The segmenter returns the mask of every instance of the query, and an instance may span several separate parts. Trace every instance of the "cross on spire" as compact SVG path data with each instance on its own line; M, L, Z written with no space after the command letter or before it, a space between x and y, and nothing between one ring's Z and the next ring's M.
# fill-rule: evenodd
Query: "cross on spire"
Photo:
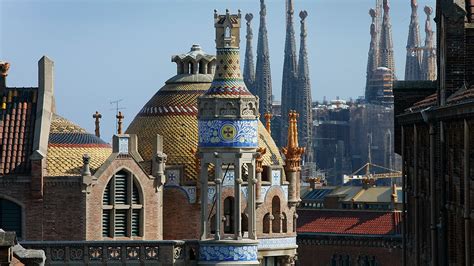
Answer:
M123 119L125 118L120 110L118 113L118 115L116 115L117 121L117 134L122 134L122 129Z
M98 137L100 137L100 120L102 117L102 116L97 110L94 115L93 113L93 117L95 120L95 135Z

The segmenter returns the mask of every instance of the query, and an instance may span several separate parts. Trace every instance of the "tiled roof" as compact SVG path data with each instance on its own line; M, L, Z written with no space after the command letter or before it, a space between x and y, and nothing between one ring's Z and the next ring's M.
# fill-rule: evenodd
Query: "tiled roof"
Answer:
M347 235L397 235L401 233L401 216L399 212L386 212L364 211L340 210L341 211L331 210L298 210L299 217L297 221L297 233L313 233Z
M469 89L465 87L464 88L459 90L453 94L447 99L447 103L452 104L463 102L474 99L474 86L472 87L469 88Z
M80 175L83 163L82 158L84 154L88 154L91 158L90 165L92 172L98 169L110 155L112 151L111 147L101 139L92 134L88 133L82 128L66 119L57 115L53 115L50 128L47 159L47 176L75 176Z
M173 106L185 106L195 110L197 109L197 98L205 93L210 88L211 82L185 83L179 83L168 83L153 96L131 123L126 132L129 134L137 134L138 138L138 150L140 154L145 161L150 161L152 157L153 147L153 141L157 134L163 135L164 144L163 150L167 155L167 166L184 166L184 176L185 180L197 180L198 174L196 170L195 159L194 155L190 149L198 147L198 135L197 112L188 112L180 111L170 112L170 107L176 110ZM280 155L275 143L262 124L259 121L259 146L266 147L268 152L264 155L264 165L283 165L283 161ZM168 112L163 112L165 107L167 107Z
M0 115L0 175L15 174L29 174L31 167L29 158L32 152L36 114L37 88L7 88L5 95L1 98Z
M377 203L390 203L392 198L392 187L371 187L360 191L362 192L358 194L351 200L355 202Z
M437 93L435 93L433 94L418 102L417 102L410 108L412 111L424 109L428 107L435 106L437 102Z

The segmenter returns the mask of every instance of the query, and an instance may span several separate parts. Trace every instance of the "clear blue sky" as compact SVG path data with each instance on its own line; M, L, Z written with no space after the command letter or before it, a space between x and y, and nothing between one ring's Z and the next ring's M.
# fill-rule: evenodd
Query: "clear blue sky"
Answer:
M42 55L47 55L55 61L55 90L58 113L93 132L94 125L92 114L97 110L103 114L102 133L104 139L109 140L115 129L114 112L109 102L116 99L123 99L126 126L154 93L161 87L167 79L176 74L176 66L170 61L171 55L187 52L193 43L199 43L207 53L215 53L213 18L213 9L223 11L228 8L235 12L240 8L243 13L254 12L254 50L257 44L259 0L42 0L0 0L0 59L11 62L10 74L7 81L9 86L37 86L37 62ZM374 4L376 0L295 0L296 15L302 9L308 10L308 41L313 99L332 98L356 98L364 93L370 22L368 11ZM273 90L276 97L280 99L285 30L285 4L283 0L267 0L267 19L272 68ZM410 15L410 0L392 0L391 7L397 71L399 77L404 77L405 51ZM435 0L418 0L421 31L424 40L424 5L434 5ZM295 15L295 27L298 37L297 42L299 47L299 17ZM242 55L245 43L242 37ZM246 36L243 28L242 36Z

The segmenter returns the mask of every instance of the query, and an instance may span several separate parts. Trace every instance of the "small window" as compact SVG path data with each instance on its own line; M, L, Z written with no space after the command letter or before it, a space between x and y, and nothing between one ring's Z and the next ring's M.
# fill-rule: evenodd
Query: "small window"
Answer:
M229 27L227 26L225 29L225 38L231 38L231 31Z
M141 230L143 207L143 202L140 196L138 182L132 175L124 171L118 171L112 178L107 185L104 191L103 198L102 227L102 233L103 237L129 237L142 235L142 228Z

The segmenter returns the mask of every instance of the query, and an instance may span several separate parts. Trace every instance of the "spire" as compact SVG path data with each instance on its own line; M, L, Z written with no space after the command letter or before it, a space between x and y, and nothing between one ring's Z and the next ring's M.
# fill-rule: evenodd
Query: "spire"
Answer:
M384 11L381 31L380 48L380 59L379 66L389 68L392 72L395 80L396 79L395 68L394 55L392 35L390 16L389 11L390 11L389 0L383 0L383 7Z
M294 84L297 84L297 64L296 47L295 34L293 22L294 9L293 6L293 0L286 0L286 30L285 51L283 71L282 86L282 109L281 114L283 118L288 115L290 110L296 109L297 102L296 100L298 93L297 89ZM286 119L282 119L282 133L286 132L288 129L288 122ZM282 134L282 142L284 143L286 137L285 134Z
M421 65L422 59L422 52L420 48L421 44L420 33L419 28L418 17L417 13L418 5L416 0L411 0L411 7L412 11L411 15L411 19L409 27L409 33L407 43L407 48L405 74L405 80L420 80L422 77Z
M117 125L118 125L117 129L117 133L118 135L122 134L122 129L123 119L125 118L121 111L120 110L116 116L117 120Z
M301 156L305 153L305 148L299 147L298 138L297 122L299 114L294 111L290 111L288 116L289 118L288 127L287 142L287 146L282 149L282 152L285 156L285 169L290 172L296 172L301 170Z
M100 120L102 117L102 116L97 110L94 115L93 113L93 117L95 120L95 136L99 137L100 139Z
M376 18L377 20L377 15L376 10L370 8L369 13L372 19L372 22L370 28L370 32L371 38L368 56L367 71L366 78L366 82L365 97L367 101L371 101L371 97L369 87L370 80L372 79L374 71L379 65L379 51L377 45L378 41L377 23Z
M306 147L307 152L305 161L312 161L311 143L312 135L312 113L311 115L312 108L311 85L309 71L308 57L306 37L307 37L306 20L308 13L307 11L301 11L299 15L301 20L300 48L298 70L298 81L299 89L297 109L300 114L300 135L303 141L302 143L304 147Z
M260 0L260 22L259 31L257 52L256 73L256 84L255 84L257 96L259 96L260 104L260 110L261 118L267 112L272 112L272 83L270 63L270 57L269 52L267 31L266 22L266 6L264 0Z
M437 60L436 49L434 43L434 32L431 25L431 16L433 12L432 8L428 6L425 6L424 11L427 16L425 24L425 31L426 35L425 44L423 51L422 72L422 80L436 80L437 76L437 66L436 62Z
M249 13L245 15L247 29L246 42L246 50L245 54L244 73L243 72L244 81L248 89L254 94L256 94L255 87L255 73L254 60L252 42L253 38L253 34L251 26L251 22L253 18L253 14Z

